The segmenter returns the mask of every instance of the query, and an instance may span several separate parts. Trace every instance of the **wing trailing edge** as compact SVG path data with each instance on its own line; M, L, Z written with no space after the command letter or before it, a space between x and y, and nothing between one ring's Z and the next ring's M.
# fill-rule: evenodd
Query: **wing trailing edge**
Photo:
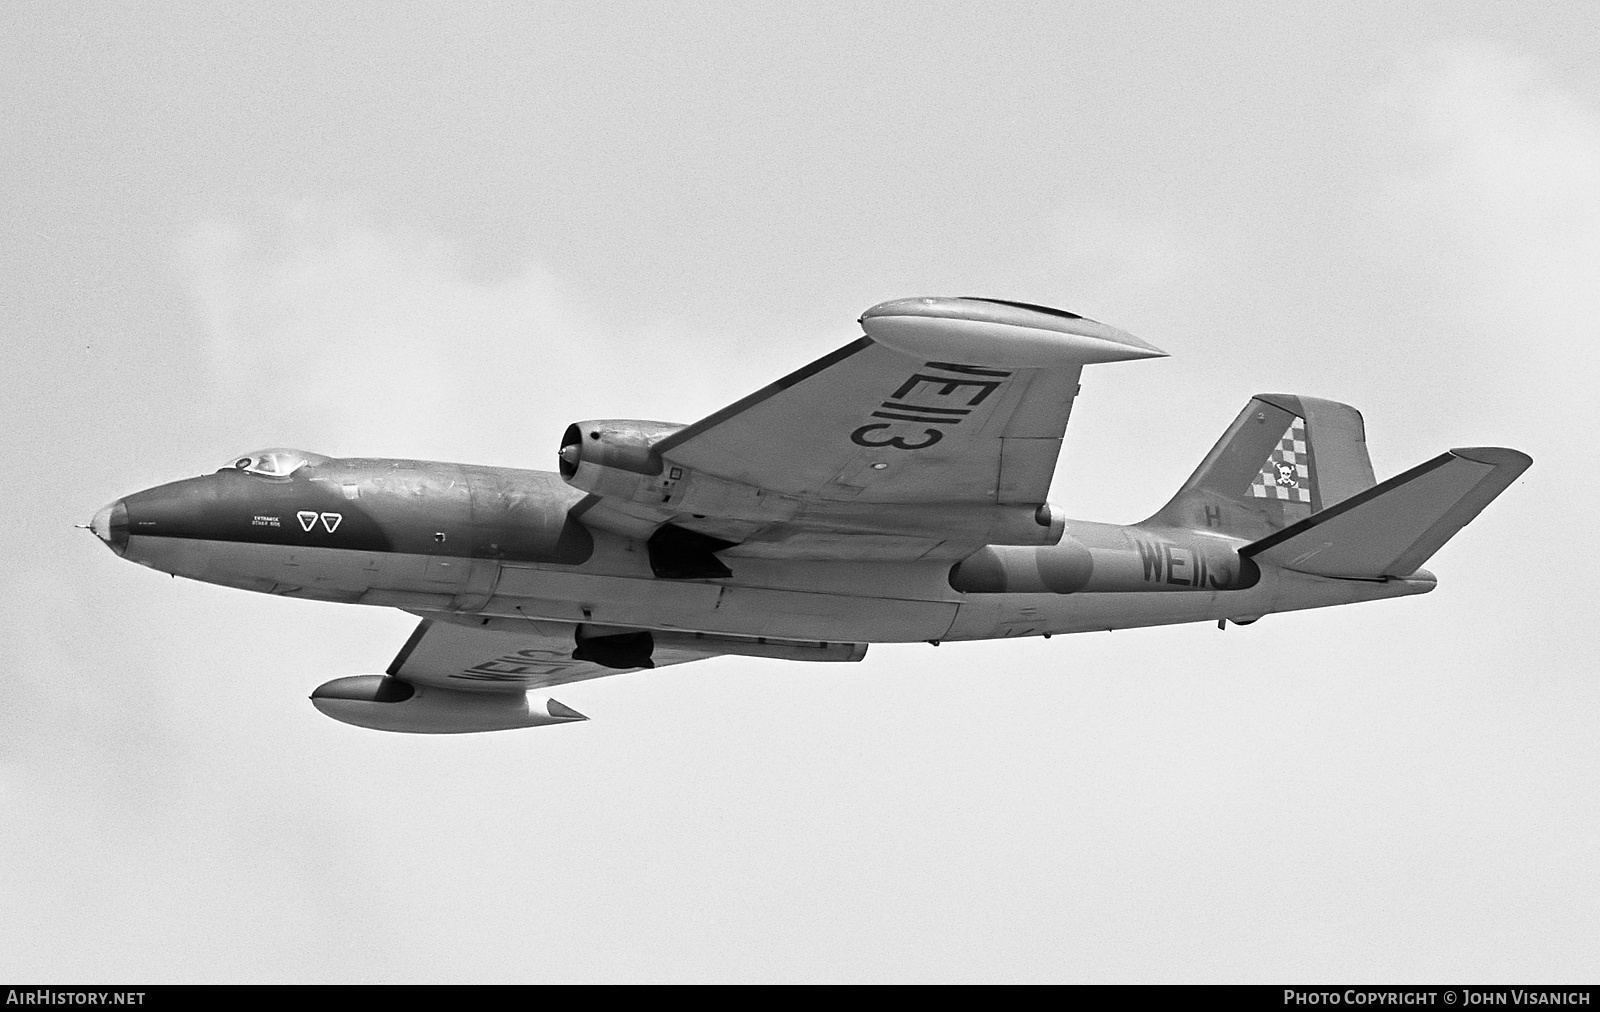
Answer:
M1241 555L1298 572L1329 577L1360 579L1403 577L1414 572L1533 464L1530 456L1515 450L1497 447L1456 448L1329 507L1239 550Z

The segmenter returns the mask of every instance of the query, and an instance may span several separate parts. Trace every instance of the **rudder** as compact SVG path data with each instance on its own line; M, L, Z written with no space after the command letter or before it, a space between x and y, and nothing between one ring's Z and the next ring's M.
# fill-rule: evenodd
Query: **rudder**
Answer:
M1176 495L1144 524L1206 530L1252 540L1268 536L1377 484L1367 450L1362 416L1355 408L1339 402L1290 394L1259 394L1254 396Z

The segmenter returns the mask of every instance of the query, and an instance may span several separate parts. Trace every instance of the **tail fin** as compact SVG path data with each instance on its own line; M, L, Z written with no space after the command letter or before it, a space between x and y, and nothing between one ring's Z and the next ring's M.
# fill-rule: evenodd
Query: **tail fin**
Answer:
M1331 577L1372 579L1412 574L1532 464L1531 458L1519 451L1494 447L1456 448L1240 550L1241 555L1297 571Z
M1366 446L1363 419L1358 411L1348 405L1323 399L1281 394L1258 394L1253 398L1171 501L1145 523L1196 529L1208 529L1254 541L1271 535L1376 485Z

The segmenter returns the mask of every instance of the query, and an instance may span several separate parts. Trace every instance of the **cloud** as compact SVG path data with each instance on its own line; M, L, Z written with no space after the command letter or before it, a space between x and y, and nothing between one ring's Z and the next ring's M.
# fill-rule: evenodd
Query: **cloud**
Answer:
M1455 445L1473 439L1518 447L1533 455L1536 464L1512 490L1460 537L1461 542L1541 549L1534 531L1582 530L1598 484L1587 468L1573 468L1574 454L1600 421L1592 386L1600 365L1595 324L1600 312L1600 108L1550 77L1538 64L1503 47L1468 39L1433 46L1399 69L1375 92L1376 105L1390 116L1393 163L1382 194L1390 201L1390 267L1411 283L1416 305L1425 306L1438 339L1418 342L1402 332L1377 361L1400 384L1425 382L1430 374L1448 373L1457 395L1427 421ZM1492 586L1480 586L1481 606L1525 630L1543 629L1541 655L1527 658L1528 669L1558 671L1583 662L1565 632L1593 607L1593 593L1507 595ZM1502 547L1500 565L1518 565Z
M1600 111L1546 77L1533 62L1485 42L1461 41L1434 47L1395 74L1379 93L1379 101L1400 118L1416 167L1397 173L1392 192L1401 215L1415 219L1434 243L1413 266L1456 294L1467 315L1488 324L1486 335L1501 355L1536 357L1542 380L1571 389L1577 376L1591 377L1597 363L1593 325L1600 313L1600 157Z
M399 455L424 453L442 443L439 434L459 431L461 404L527 396L550 371L534 364L566 358L552 353L575 329L549 272L525 263L497 283L475 283L462 275L459 259L439 238L412 230L375 228L344 213L301 207L275 224L276 235L250 230L238 221L212 220L199 227L186 246L195 306L206 327L213 382L219 394L242 390L256 408L297 422L294 427L336 437L346 451L375 452L374 442Z
M1591 230L1600 212L1600 132L1594 110L1543 77L1532 62L1478 41L1439 45L1397 73L1384 94L1388 101L1408 114L1433 152L1431 169L1423 178L1440 206L1456 209L1465 224L1517 229L1544 238L1575 237Z
M549 467L560 432L569 421L598 417L644 417L687 423L774 379L774 361L794 346L791 368L849 339L849 335L802 335L778 320L754 336L675 319L669 306L649 320L628 320L573 297L554 273L532 257L504 266L490 281L474 277L465 269L470 258L439 236L407 228L374 226L345 209L302 206L259 229L235 219L206 221L183 244L195 308L206 329L213 383L218 396L241 398L284 430L281 440L312 440L308 448L336 454L435 457L535 467Z

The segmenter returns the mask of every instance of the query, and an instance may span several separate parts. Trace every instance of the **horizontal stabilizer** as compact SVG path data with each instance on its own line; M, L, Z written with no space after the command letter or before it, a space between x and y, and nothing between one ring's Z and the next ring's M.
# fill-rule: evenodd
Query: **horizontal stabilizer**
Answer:
M1410 575L1531 465L1532 459L1519 451L1494 447L1457 448L1338 503L1240 550L1241 555L1299 572L1330 577L1365 579Z

